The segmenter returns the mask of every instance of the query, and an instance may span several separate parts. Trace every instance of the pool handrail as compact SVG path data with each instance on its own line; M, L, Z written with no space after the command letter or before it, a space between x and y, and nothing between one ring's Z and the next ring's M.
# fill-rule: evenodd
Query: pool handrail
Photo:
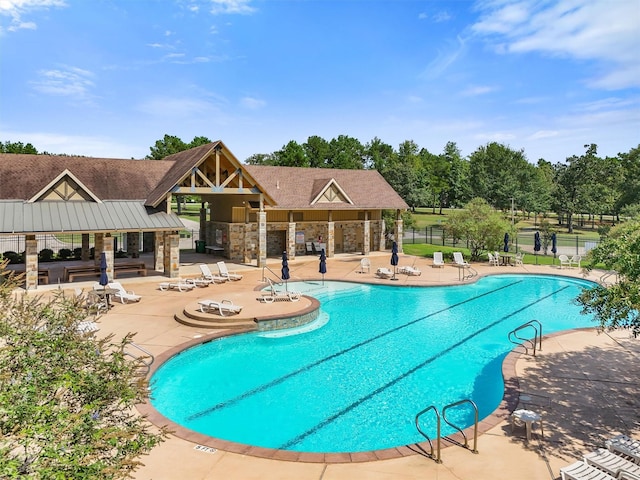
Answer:
M521 325L508 333L508 340L512 343L525 348L525 353L529 354L529 349L526 344L529 344L533 350L533 356L536 356L536 350L538 347L542 351L542 324L537 320L533 319ZM529 339L518 336L518 332L527 328L532 328L534 331L534 340ZM520 341L519 342L514 340L514 338Z
M440 451L441 449L441 441L440 437L441 425L440 415L437 409L433 404L418 413L415 418L415 424L417 429L420 434L426 438L429 444L431 451L427 455L431 458L437 463L442 463ZM437 420L437 432L436 434L437 438L436 442L437 448L437 453L434 457L434 450L432 442L430 438L421 428L419 422L419 418L428 411L433 409L434 413L435 412Z
M465 441L463 447L469 449L467 437L463 430L456 425L446 419L446 414L447 409L461 405L467 403L471 404L473 408L474 412L474 444L473 448L472 453L478 453L477 447L478 431L478 409L476 403L469 399L464 399L445 406L442 410L442 417L445 422L450 426L457 430L463 437Z
M125 356L128 356L141 363L145 371L142 377L146 377L149 373L151 369L152 364L154 363L155 359L154 355L150 352L136 343L130 341L125 344L122 350L122 354ZM141 351L144 355L137 355L127 350L129 346Z

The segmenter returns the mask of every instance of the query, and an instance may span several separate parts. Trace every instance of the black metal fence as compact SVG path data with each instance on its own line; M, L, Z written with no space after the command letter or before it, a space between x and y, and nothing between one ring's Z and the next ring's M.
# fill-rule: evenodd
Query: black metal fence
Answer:
M446 235L443 228L430 226L423 229L409 229L404 231L403 240L403 244L429 244L441 246L464 248L469 248L466 241L456 241L451 237ZM561 234L556 234L557 248L557 254L578 255L583 255L598 244L599 240L591 238L584 238L579 235ZM518 232L518 234L510 238L510 250L515 252L522 251L534 253L534 240L535 230ZM540 254L547 254L551 255L551 241L549 240L546 246L546 252L545 252L544 238L542 248Z

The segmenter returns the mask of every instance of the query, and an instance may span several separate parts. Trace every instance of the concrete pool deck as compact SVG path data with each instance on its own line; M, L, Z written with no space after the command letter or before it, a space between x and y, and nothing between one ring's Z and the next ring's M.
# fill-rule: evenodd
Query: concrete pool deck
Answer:
M513 479L531 480L559 478L559 469L579 459L582 454L604 445L604 440L617 433L624 433L640 439L640 339L633 339L626 330L601 334L595 328L544 337L541 351L536 356L510 355L505 370L507 383L521 391L540 393L551 398L551 407L543 413L544 437L534 427L532 440L527 442L524 428L516 428L512 434L507 414L502 413L478 440L478 455L456 446L443 447L441 465L419 454L386 459L372 455L369 460L347 463L315 463L271 459L216 449L197 448L200 443L172 436L140 460L146 464L134 473L135 479L189 479L198 480L221 479L436 479L440 480ZM241 316L249 318L293 313L308 307L308 300L264 304L257 301L255 288L262 284L263 270L255 267L229 264L230 270L237 270L245 276L242 280L184 292L159 290L158 285L165 277L127 278L118 279L127 289L143 296L142 302L123 305L119 303L99 321L101 336L113 333L118 338L129 332L137 332L134 341L155 355L160 356L186 343L223 332L217 329L188 327L175 321L173 315L187 304L203 299L229 299L244 307ZM342 255L328 259L325 279L400 285L429 286L460 283L457 267L431 268L431 260L400 254L400 266L412 265L423 271L420 276L396 275L397 281L376 279L375 272L378 267L389 267L390 253L371 254L371 273L359 273L361 255ZM545 266L490 267L486 264L473 264L480 275L503 273L559 274L583 278L582 271ZM291 280L320 280L317 257L302 257L290 261ZM207 263L215 269L214 257L202 254L182 254L180 276L197 276L199 263ZM62 289L89 288L94 282L61 284ZM269 268L277 274L280 270L280 259L269 260ZM46 294L59 286L37 289L37 294ZM596 281L600 275L592 272L586 279Z

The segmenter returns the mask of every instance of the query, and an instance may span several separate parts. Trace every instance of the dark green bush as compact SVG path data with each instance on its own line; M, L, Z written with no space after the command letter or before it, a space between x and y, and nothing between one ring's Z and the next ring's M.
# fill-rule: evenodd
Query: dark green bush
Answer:
M54 254L53 250L45 248L40 251L38 256L40 262L49 262L53 260Z
M10 251L8 251L3 253L4 258L9 260L10 265L11 264L16 264L23 263L23 255L16 252Z
M60 259L65 260L72 256L72 252L70 249L64 248L62 249L60 249L58 255Z
M73 257L78 260L81 259L82 253L82 248L80 247L75 247L73 251Z

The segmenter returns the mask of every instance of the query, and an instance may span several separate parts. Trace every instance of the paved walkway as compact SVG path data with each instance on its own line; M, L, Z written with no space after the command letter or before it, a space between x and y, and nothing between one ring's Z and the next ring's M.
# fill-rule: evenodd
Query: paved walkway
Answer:
M551 408L544 414L544 439L535 428L532 440L527 442L523 429L517 429L512 433L505 414L498 417L497 423L479 438L478 455L454 446L442 449L442 465L420 455L352 463L310 463L275 460L218 450L211 452L196 449L196 443L173 436L141 460L146 464L135 473L135 479L161 480L166 479L324 479L427 479L450 480L505 479L538 480L559 478L559 469L580 458L582 454L603 445L605 439L616 433L625 433L640 439L640 339L631 339L628 332L598 333L594 328L545 337L542 352L535 357L511 355L505 363L505 372L516 374L506 382L522 391L543 392L552 399ZM306 306L304 302L279 302L265 305L257 302L255 290L269 271L246 265L229 265L230 269L240 270L245 276L241 281L216 285L187 292L159 291L156 286L164 277L120 278L124 286L144 296L139 304L116 305L100 322L100 335L113 333L118 337L132 331L137 333L134 340L157 356L182 344L221 332L211 329L197 329L178 324L172 315L187 304L203 298L227 298L245 306L242 316L260 316L289 312ZM374 277L377 267L389 267L389 254L371 254L372 273L359 273L361 256L342 255L328 260L326 279L381 283L391 283ZM457 268L448 265L444 268L431 268L431 260L400 255L400 265L412 265L422 270L422 276L397 275L399 285L428 285L460 284ZM561 270L549 266L493 267L474 265L481 275L502 272L517 273L562 274L583 277L578 270ZM317 257L300 257L290 261L291 281L319 279ZM207 262L214 268L215 258L200 254L182 255L181 275L186 277L199 274L198 262ZM91 287L93 282L59 285L63 288ZM268 267L274 272L279 272L281 262L273 258ZM35 293L47 295L48 290L41 287ZM597 280L598 274L591 274L588 279Z

